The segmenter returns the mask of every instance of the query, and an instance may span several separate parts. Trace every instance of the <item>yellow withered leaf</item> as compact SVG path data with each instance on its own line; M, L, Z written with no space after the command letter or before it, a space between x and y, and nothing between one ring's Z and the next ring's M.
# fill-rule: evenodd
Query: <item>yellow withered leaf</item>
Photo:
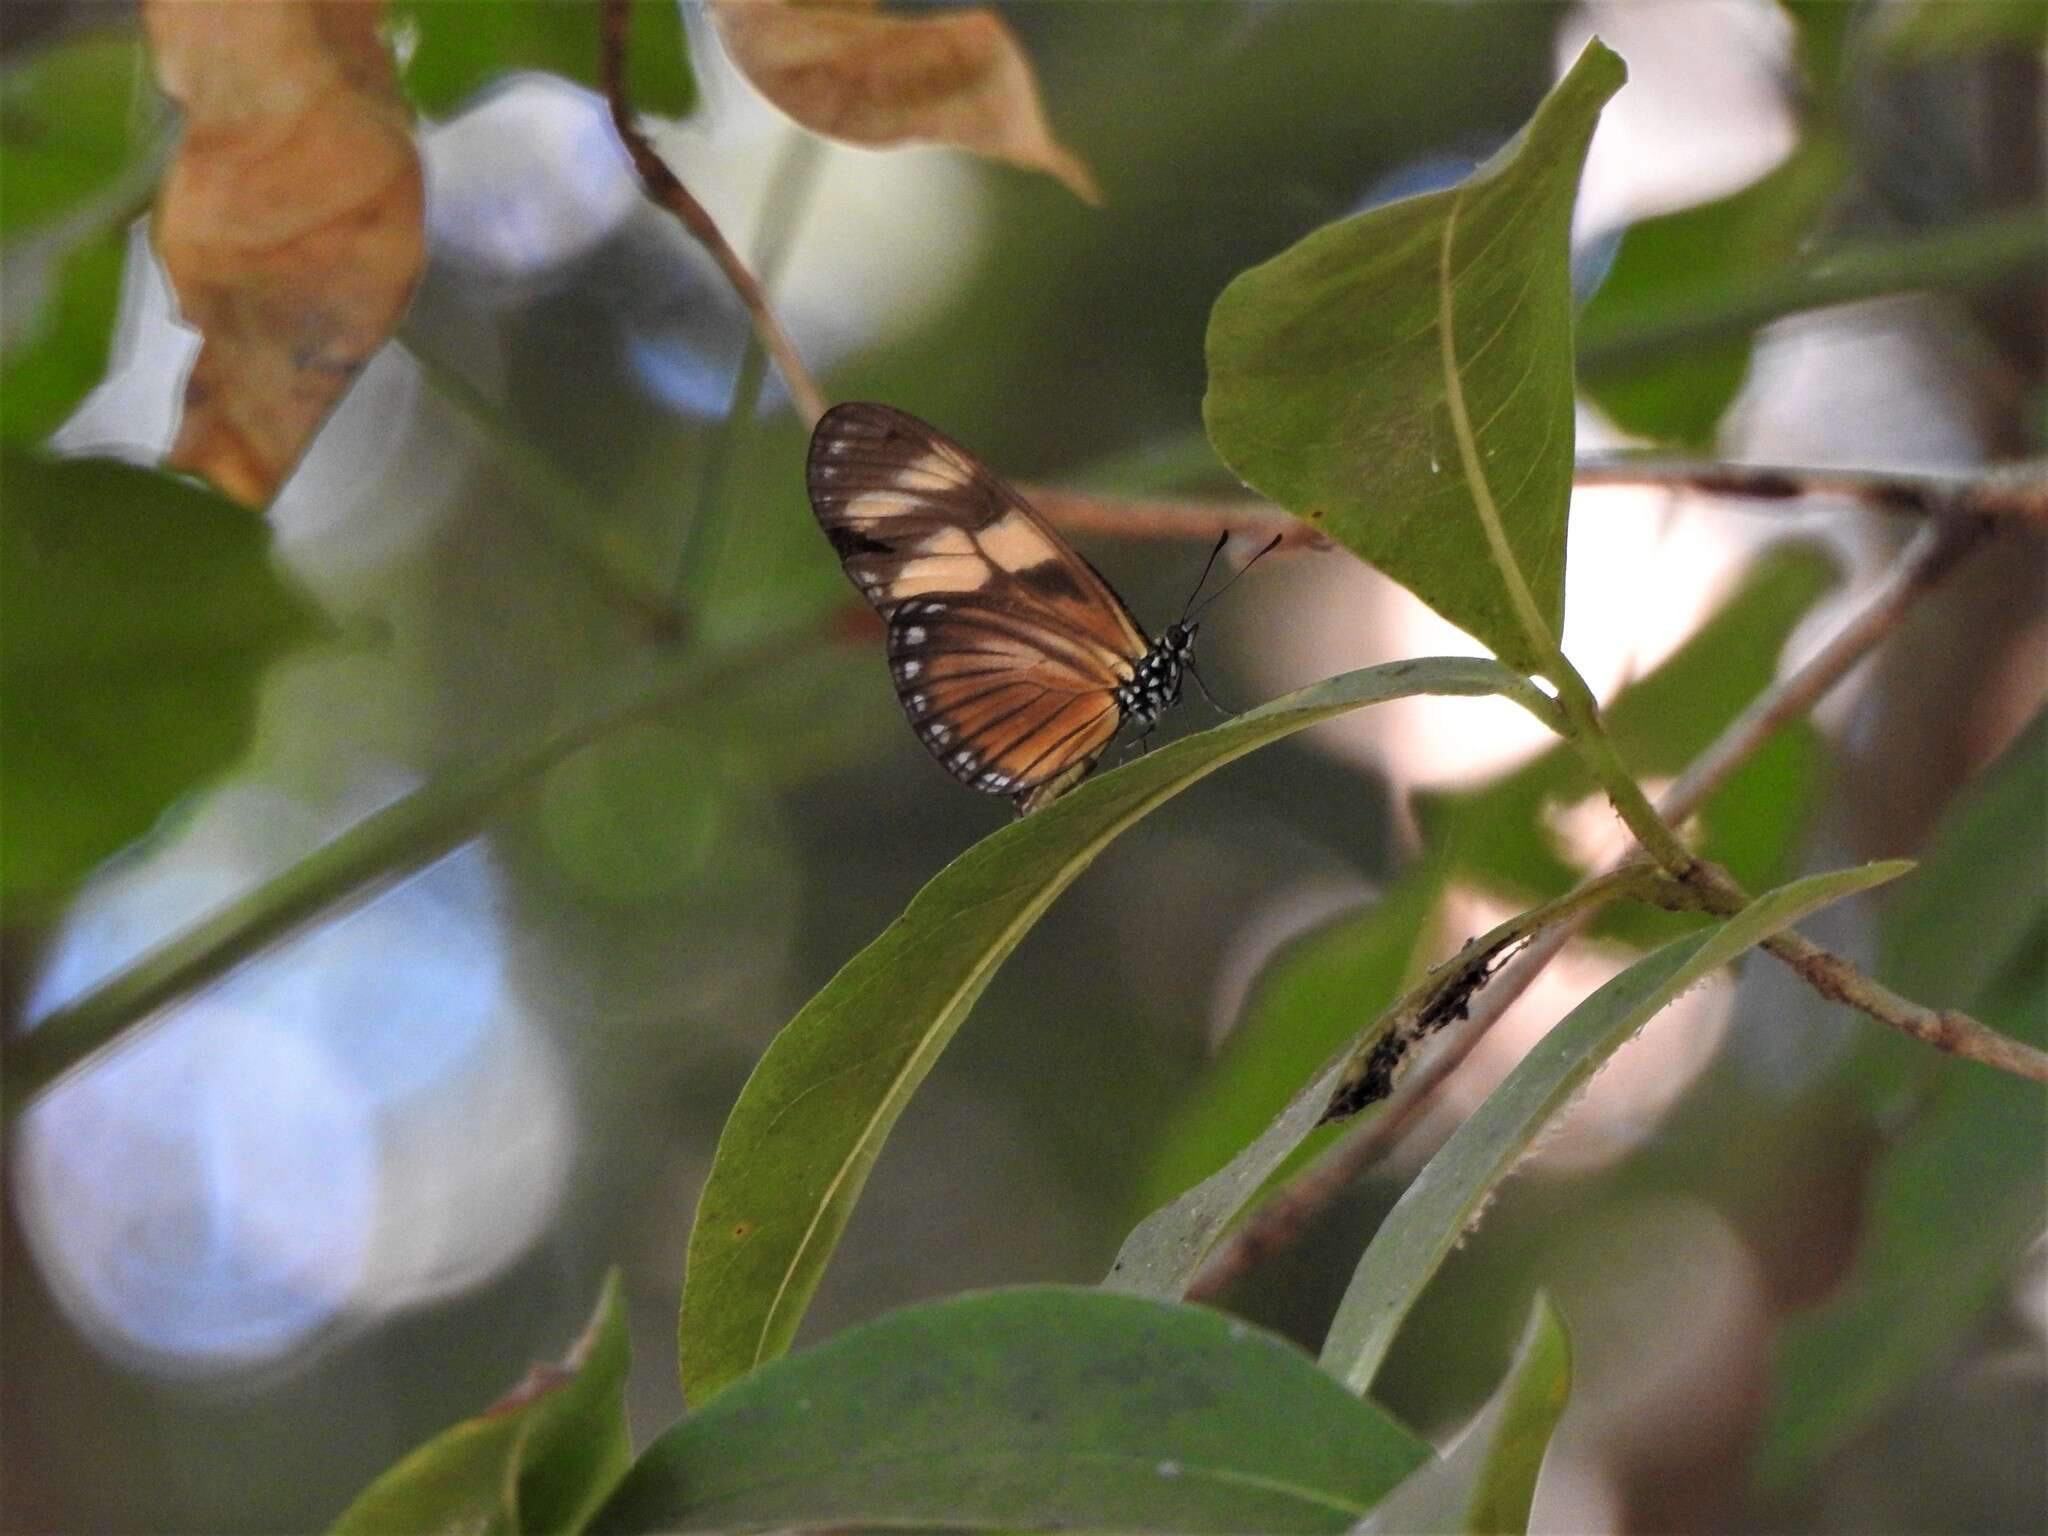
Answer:
M1054 138L1047 123L1030 63L1005 23L989 9L963 9L916 17L883 14L872 0L712 0L711 12L729 53L755 86L804 127L831 138L875 148L914 143L947 144L1056 177L1087 202L1100 200L1087 166Z
M185 110L183 137L161 187L154 222L156 244L184 317L203 337L168 463L203 476L246 505L269 502L328 412L402 316L425 260L423 179L409 121L379 29L383 0L144 0L144 16L161 85Z

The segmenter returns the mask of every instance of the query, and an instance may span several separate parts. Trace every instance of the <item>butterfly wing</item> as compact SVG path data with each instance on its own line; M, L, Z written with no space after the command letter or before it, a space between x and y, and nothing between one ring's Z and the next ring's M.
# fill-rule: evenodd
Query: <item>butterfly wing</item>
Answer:
M921 740L948 771L972 788L1017 798L1022 811L1032 810L1087 774L1122 722L1114 681L1105 684L1089 648L1018 614L968 599L918 598L901 603L889 625L890 666L900 700Z
M1131 613L1108 585L1025 501L957 444L915 418L886 406L849 402L825 414L812 438L807 479L813 508L849 576L889 625L889 653L899 699L928 749L958 778L976 788L1015 797L1029 811L1084 776L1123 720L1115 690L1131 679L1148 646Z

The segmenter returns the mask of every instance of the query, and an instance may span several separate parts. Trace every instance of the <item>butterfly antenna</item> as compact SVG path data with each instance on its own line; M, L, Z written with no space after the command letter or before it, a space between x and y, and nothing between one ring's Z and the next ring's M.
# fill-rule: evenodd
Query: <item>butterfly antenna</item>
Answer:
M1227 529L1219 538L1205 564L1203 571L1184 608L1181 618L1184 622L1206 582L1218 557L1231 535Z
M1200 606L1193 609L1193 614L1198 614L1222 595L1260 559L1282 543L1282 535L1277 534L1234 572L1223 585L1202 602ZM1192 615L1184 612L1183 621Z

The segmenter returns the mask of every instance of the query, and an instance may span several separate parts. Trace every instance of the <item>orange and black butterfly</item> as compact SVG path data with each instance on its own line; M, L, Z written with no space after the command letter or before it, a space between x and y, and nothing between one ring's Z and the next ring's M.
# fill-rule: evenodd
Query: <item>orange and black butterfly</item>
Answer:
M855 402L827 411L811 438L806 479L813 508L847 573L887 624L887 653L899 700L926 748L960 781L978 790L1011 798L1021 814L1037 809L1085 778L1121 727L1132 721L1148 726L1178 698L1198 625L1183 616L1151 642L1107 581L1022 498L965 450L920 420L885 405Z

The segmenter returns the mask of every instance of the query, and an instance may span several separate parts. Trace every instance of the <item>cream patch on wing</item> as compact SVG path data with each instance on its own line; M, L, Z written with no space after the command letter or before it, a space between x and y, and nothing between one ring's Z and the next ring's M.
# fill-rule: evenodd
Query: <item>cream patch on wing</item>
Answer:
M908 560L889 579L886 590L887 601L895 603L935 593L969 593L989 583L992 573L988 565L978 558L962 559L951 554Z
M1017 572L1059 560L1058 551L1040 530L1021 514L1012 511L981 530L974 536L989 559L1008 571Z
M916 541L915 547L920 554L943 556L970 556L978 554L973 537L963 529L951 526L942 526Z
M901 492L924 493L940 493L956 488L960 482L960 475L942 456L927 452L901 466L890 476L891 489Z

